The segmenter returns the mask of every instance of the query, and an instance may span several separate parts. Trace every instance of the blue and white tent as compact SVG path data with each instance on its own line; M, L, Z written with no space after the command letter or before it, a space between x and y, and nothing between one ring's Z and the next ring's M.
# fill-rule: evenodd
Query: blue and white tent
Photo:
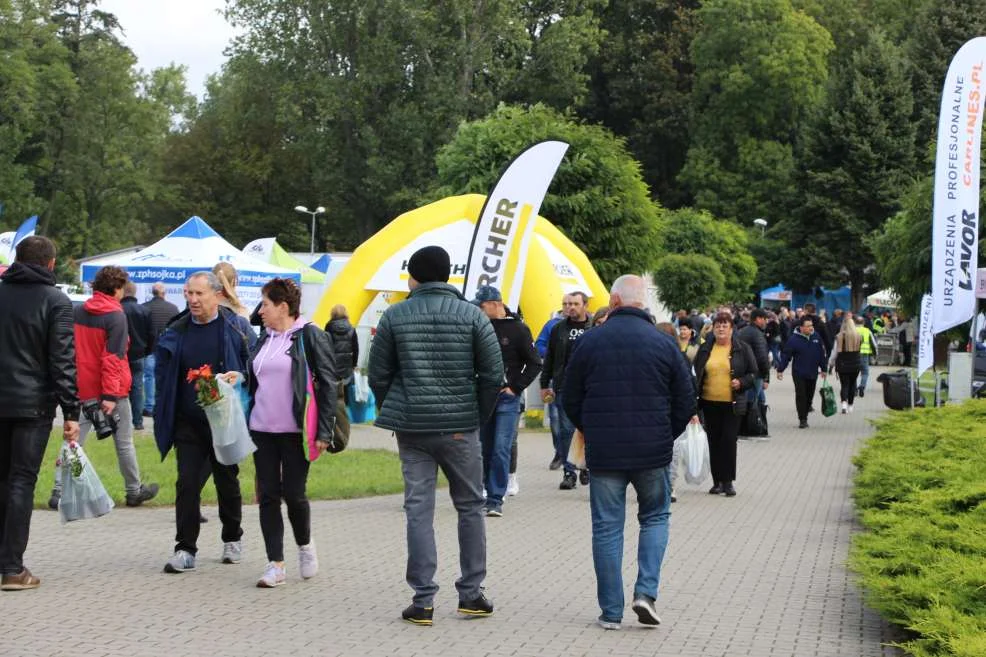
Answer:
M90 283L99 269L108 264L119 266L127 271L132 281L142 288L161 281L169 288L169 298L174 291L180 296L182 286L188 276L198 271L211 270L217 262L226 261L233 265L239 274L237 292L245 304L259 298L260 288L268 281L276 277L293 279L300 284L300 273L282 268L248 256L225 240L198 216L193 216L163 239L145 249L114 262L103 262L97 265L82 265L82 282Z

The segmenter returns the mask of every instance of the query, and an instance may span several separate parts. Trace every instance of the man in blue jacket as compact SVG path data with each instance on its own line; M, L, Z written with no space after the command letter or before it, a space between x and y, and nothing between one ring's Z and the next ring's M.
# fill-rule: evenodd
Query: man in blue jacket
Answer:
M605 629L620 629L624 605L622 574L623 537L627 486L632 484L637 494L639 523L638 571L632 607L641 623L652 628L660 623L655 606L662 563L668 539L671 490L669 466L675 438L682 434L695 411L695 395L690 368L680 352L674 338L656 329L645 309L646 285L641 277L629 275L615 280L610 297L611 311L605 324L585 333L575 345L568 364L563 399L564 411L585 437L587 463L593 477L590 489L593 554L598 600L602 613L597 622Z
M782 373L789 362L793 361L792 370L792 379L795 385L797 414L799 419L799 429L809 428L807 420L819 373L825 379L826 375L827 353L822 341L814 330L814 322L811 315L805 314L800 320L799 330L793 332L783 348L778 366L778 380L782 380Z

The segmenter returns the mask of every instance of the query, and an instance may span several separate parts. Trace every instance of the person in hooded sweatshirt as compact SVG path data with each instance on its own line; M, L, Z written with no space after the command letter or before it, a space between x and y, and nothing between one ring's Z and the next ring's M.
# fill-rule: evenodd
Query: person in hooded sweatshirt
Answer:
M310 463L333 443L339 375L336 368L331 339L326 333L300 315L301 292L297 284L288 279L274 278L263 287L260 313L265 329L249 360L250 399L249 428L257 450L253 455L257 475L261 530L265 541L268 563L256 586L260 588L273 588L286 582L283 539L284 527L280 506L282 498L288 509L288 516L298 549L299 573L302 579L309 579L318 573L318 558L312 536L310 506L306 496L306 486ZM311 401L315 402L317 416L313 427L306 411Z
M329 336L332 342L336 366L340 379L338 387L338 399L336 417L336 429L348 438L350 431L350 425L347 410L348 400L345 392L353 379L359 356L359 347L357 334L349 319L348 312L344 305L339 304L332 308L329 322L325 326L325 331Z

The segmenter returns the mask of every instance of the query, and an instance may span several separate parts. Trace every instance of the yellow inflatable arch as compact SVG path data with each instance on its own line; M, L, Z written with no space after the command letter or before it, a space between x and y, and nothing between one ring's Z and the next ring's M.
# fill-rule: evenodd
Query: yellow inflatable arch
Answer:
M413 252L426 245L437 244L449 252L453 266L450 284L462 286L473 231L485 199L483 195L462 195L443 199L399 216L355 250L352 257L326 290L313 317L318 326L328 321L333 306L340 304L346 307L354 324L367 324L364 314L381 293L389 293L387 301L393 303L404 298L408 292L406 262ZM595 310L608 304L608 292L585 254L546 219L538 216L530 246L520 300L525 321L535 337L560 305L563 294L578 290L590 296L589 309Z

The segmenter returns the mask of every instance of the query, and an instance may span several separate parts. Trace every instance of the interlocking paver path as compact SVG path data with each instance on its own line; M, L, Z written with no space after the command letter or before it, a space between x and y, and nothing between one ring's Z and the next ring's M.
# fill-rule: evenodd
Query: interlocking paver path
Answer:
M865 657L898 654L884 644L901 637L864 604L845 564L850 536L856 529L850 493L852 455L870 430L866 420L884 410L873 372L868 396L857 403L856 414L825 419L813 413L809 431L796 430L792 387L788 379L770 387L772 441L740 444L737 498L709 497L707 487L679 485L657 607L664 623L656 630L641 629L629 609L621 632L607 632L597 627L587 487L570 492L556 490L561 474L546 470L551 453L549 433L521 433L521 493L506 504L504 518L488 521L489 573L487 584L497 607L493 618L463 621L455 615L457 559L454 510L442 490L437 518L440 560L434 628L407 626L398 617L411 595L404 581L404 530L400 496L313 503L313 524L323 570L313 581L300 582L293 550L288 548L289 584L270 591L253 587L265 563L256 505L244 508L246 556L240 566L219 565L219 527L214 508L206 508L198 572L167 576L160 571L173 546L174 510L118 508L107 517L61 526L55 513L36 511L27 563L44 582L38 591L0 593L0 655L11 657L34 655L177 656L319 655L482 656L592 655ZM636 522L629 504L625 567L629 602L635 569ZM390 435L372 428L357 428L352 446L394 447Z

